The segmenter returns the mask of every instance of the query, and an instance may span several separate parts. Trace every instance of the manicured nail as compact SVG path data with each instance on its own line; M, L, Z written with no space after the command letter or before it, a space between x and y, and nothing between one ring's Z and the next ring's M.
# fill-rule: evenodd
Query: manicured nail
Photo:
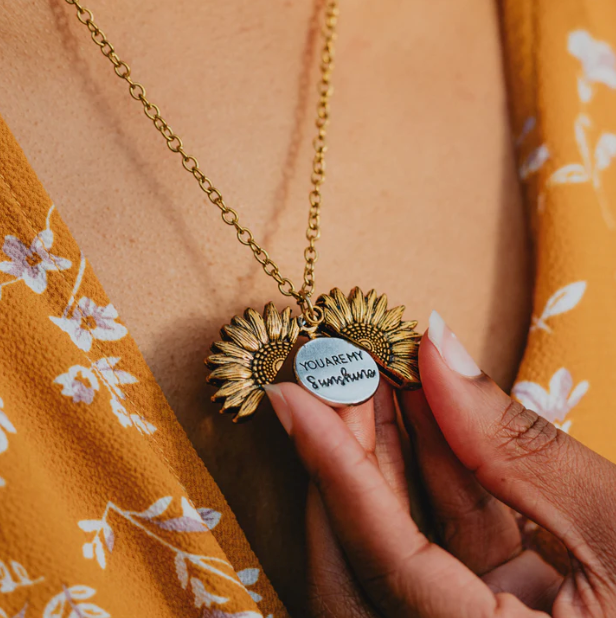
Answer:
M428 337L437 349L445 363L454 371L462 375L469 377L474 377L478 376L482 373L480 369L453 332L451 331L442 318L436 311L432 311L429 321Z
M290 407L281 390L280 387L274 384L265 384L263 387L280 422L288 434L291 434L292 424L292 413Z

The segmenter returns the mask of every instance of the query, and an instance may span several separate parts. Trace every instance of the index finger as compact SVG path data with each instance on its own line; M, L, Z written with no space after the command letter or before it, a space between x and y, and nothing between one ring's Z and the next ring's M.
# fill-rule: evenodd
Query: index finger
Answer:
M388 616L407 616L412 612L426 618L470 618L495 616L499 608L499 602L484 583L462 564L438 546L431 544L421 533L388 485L379 470L334 411L295 384L268 386L267 392L280 419L294 441L298 453L321 494L334 530L358 579L375 605ZM528 609L525 614L522 605L514 601L523 615L533 615Z

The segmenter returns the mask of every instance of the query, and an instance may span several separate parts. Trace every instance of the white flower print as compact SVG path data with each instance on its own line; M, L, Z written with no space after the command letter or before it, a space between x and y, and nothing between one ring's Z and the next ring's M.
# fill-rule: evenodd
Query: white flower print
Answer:
M214 603L219 605L228 602L229 598L216 595L206 589L204 584L198 576L208 575L207 580L213 575L246 591L244 580L250 585L257 581L259 574L258 569L247 569L236 574L228 561L214 556L195 554L181 548L177 542L181 543L180 537L170 537L168 532L183 533L208 533L210 527L200 512L183 496L180 501L182 514L168 517L168 510L173 501L172 496L165 496L155 501L145 511L135 511L125 510L109 501L101 519L79 521L78 525L85 533L95 533L82 547L83 554L86 559L95 559L102 569L108 569L110 562L108 555L112 554L115 542L115 534L107 518L111 512L120 517L154 541L171 552L178 581L182 589L186 590L190 587L193 593L196 607L209 607ZM253 599L260 596L249 592ZM190 571L196 574L191 578Z
M550 318L570 311L578 305L583 297L586 290L587 285L585 281L578 281L565 286L553 294L547 301L542 313L539 317L533 316L530 330L543 330L551 334L552 331L546 322Z
M570 419L562 423L557 422L559 421L554 421L554 425L559 429L565 433L569 433L572 424L572 420Z
M124 399L125 395L120 387L121 385L138 383L138 381L136 377L126 371L114 369L120 360L120 357L109 357L100 359L93 364L95 370L99 373L110 390L114 394L120 399Z
M549 188L555 185L584 183L588 182L592 183L601 209L601 213L607 226L612 229L616 226L616 222L610 206L602 190L601 175L610 165L616 154L616 134L604 132L599 135L593 151L589 142L587 134L592 125L591 119L586 114L579 114L574 123L574 132L577 146L580 154L581 162L568 163L554 171L546 182L545 189ZM540 195L539 200L540 208L543 208L544 196Z
M210 530L214 529L220 522L222 515L221 513L213 509L207 508L198 508L197 510L201 518L206 525Z
M62 618L66 615L70 618L110 618L110 614L100 607L89 600L96 594L96 590L90 587L83 585L70 586L72 587L63 586L63 591L52 598L46 606L43 613L43 618Z
M61 393L66 396L71 397L74 403L84 402L88 404L92 403L95 395L95 391L99 391L99 383L97 377L91 369L77 365L70 368L68 372L57 377L54 382L63 386Z
M586 30L578 30L570 33L568 39L568 51L574 56L580 60L582 67L582 74L578 79L578 92L582 102L587 102L592 98L593 90L593 84L600 83L614 89L616 88L616 57L611 47L607 42L596 40Z
M238 577L244 586L250 586L256 584L259 578L260 572L259 568L247 568L237 572ZM249 594L254 601L258 603L262 600L262 596L257 593L253 591L248 590Z
M32 586L44 580L43 576L33 580L29 575L25 567L17 561L11 560L8 565L4 562L0 560L0 593L8 593L12 592L18 588Z
M13 615L12 618L24 618L26 617L26 613L28 606L27 602L18 613ZM9 618L8 614L6 614L6 612L0 608L0 618Z
M5 237L2 250L11 260L0 262L0 272L16 277L13 281L2 284L3 286L22 280L30 289L39 294L43 293L47 287L47 272L65 270L70 268L72 264L71 260L54 255L49 252L53 243L53 232L49 229L39 232L29 247L16 237L11 235Z
M223 604L229 601L229 598L220 596L207 591L202 581L195 577L190 579L191 586L194 596L194 601L195 607L199 609L204 606L209 609L214 604ZM212 612L204 610L204 615L211 616ZM228 616L231 615L224 612L221 612L223 616Z
M129 413L121 401L126 399L122 386L138 383L138 379L127 371L119 370L116 366L120 361L120 357L104 357L94 361L90 359L91 367L75 366L70 368L68 372L60 375L53 382L63 385L62 394L71 397L75 403L81 402L92 403L101 385L109 392L111 409L123 427L136 427L142 434L151 435L158 429L136 413ZM122 339L128 332L125 326L118 322L118 313L111 303L103 307L84 295L77 301L78 294L86 269L86 258L82 255L71 295L61 317L50 316L51 321L68 334L77 347L85 352L90 352L94 341L116 341Z
M536 412L550 422L563 423L568 413L578 404L589 388L589 381L582 381L573 389L573 378L567 369L561 368L551 378L548 391L538 384L530 381L522 381L514 385L512 393L524 406ZM565 428L568 429L570 425Z
M0 397L0 454L7 450L9 445L8 440L8 433L15 434L17 431L3 410L4 404L3 400ZM0 477L0 487L4 487L6 483L4 479Z
M608 133L603 132L600 136L595 147L595 153L594 153L596 168L599 172L608 168L612 160L616 155L616 134Z
M550 153L547 146L543 144L531 152L529 155L520 167L519 172L520 179L525 180L532 174L538 171L550 157Z
M92 300L83 296L79 301L76 308L74 308L70 317L53 317L49 319L69 335L78 348L84 351L90 351L93 340L113 341L121 339L128 333L125 326L117 322L118 314L113 305L99 306Z
M141 417L135 413L129 413L122 403L112 394L110 402L112 410L123 427L129 427L134 426L142 433L146 435L151 435L157 430L156 426Z
M530 152L519 168L518 172L521 180L525 180L531 175L541 169L548 159L550 158L551 154L546 144L542 144ZM536 117L530 117L525 122L522 131L515 142L517 147L521 147L527 136L536 128Z
M110 401L112 410L120 422L123 427L128 427L132 426L132 422L126 409L120 402L118 399L112 396Z
M83 402L87 404L92 403L102 384L108 390L111 409L123 427L136 427L142 434L151 435L157 430L156 426L142 418L137 413L130 413L121 402L126 396L120 387L124 385L138 383L137 378L128 372L115 368L121 359L117 357L105 357L91 363L90 368L78 365L71 367L67 373L61 374L53 382L62 385L62 394L73 399L74 403Z
M522 128L522 130L515 141L515 146L520 146L524 141L527 136L533 131L536 126L536 117L533 116L526 119Z
M3 400L0 397L0 453L5 452L8 448L8 438L7 433L15 434L16 430L15 428L3 410L4 404Z

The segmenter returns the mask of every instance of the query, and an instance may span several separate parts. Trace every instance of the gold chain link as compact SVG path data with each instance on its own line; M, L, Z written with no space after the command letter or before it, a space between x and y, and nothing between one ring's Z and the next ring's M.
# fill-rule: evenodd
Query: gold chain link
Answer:
M181 139L171 128L162 116L158 107L147 99L145 87L132 79L130 66L120 58L102 30L95 24L92 12L77 0L65 0L68 4L76 7L77 19L89 29L92 39L112 64L116 75L128 83L131 97L142 103L146 115L165 139L170 150L182 156L182 165L196 180L211 202L220 209L223 222L235 228L238 241L251 249L255 258L261 265L265 273L275 280L281 293L296 298L309 324L319 322L322 316L310 301L315 285L314 270L318 255L314 245L320 236L320 226L321 186L325 179L326 130L329 120L329 103L332 92L331 80L338 11L338 0L326 0L325 11L325 22L323 32L325 40L320 59L320 81L318 87L319 96L316 121L317 135L313 141L314 154L311 181L313 187L309 195L310 207L306 237L309 243L304 252L305 264L303 283L299 292L290 279L282 276L277 265L256 241L250 229L241 225L236 211L225 204L222 194L202 171L196 158L186 153Z

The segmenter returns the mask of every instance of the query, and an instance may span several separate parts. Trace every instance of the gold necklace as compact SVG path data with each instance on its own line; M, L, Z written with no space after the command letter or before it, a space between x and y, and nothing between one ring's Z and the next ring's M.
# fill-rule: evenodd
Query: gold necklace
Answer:
M272 383L301 335L310 339L299 349L294 362L295 375L302 386L322 400L335 407L355 405L369 399L377 390L380 373L398 389L415 389L420 387L417 359L419 334L414 330L418 322L402 321L403 305L388 310L386 294L380 296L372 289L366 296L356 286L347 297L337 288L319 297L314 305L311 300L315 286L316 242L320 236L321 186L325 179L326 130L329 120L329 103L332 91L331 80L338 11L338 0L326 0L316 124L317 134L313 142L314 154L309 197L310 206L306 236L308 244L304 251L305 266L302 286L298 290L289 278L284 277L266 250L257 243L250 229L241 225L236 211L225 204L222 194L202 171L196 158L186 153L182 141L163 118L158 107L147 99L145 87L132 79L130 66L120 59L114 47L94 21L93 14L77 0L64 0L75 7L77 19L89 29L92 39L112 64L116 75L128 83L130 97L141 102L146 115L165 139L170 150L181 155L183 168L191 173L211 202L220 209L222 220L234 228L239 242L249 247L266 274L275 280L282 295L295 298L302 315L293 317L289 306L279 313L271 301L266 305L262 315L250 307L246 309L243 316L235 316L221 331L222 341L215 342L206 363L211 370L207 381L219 388L212 400L222 402L221 412L233 412L235 422L251 418L264 395L264 385Z

